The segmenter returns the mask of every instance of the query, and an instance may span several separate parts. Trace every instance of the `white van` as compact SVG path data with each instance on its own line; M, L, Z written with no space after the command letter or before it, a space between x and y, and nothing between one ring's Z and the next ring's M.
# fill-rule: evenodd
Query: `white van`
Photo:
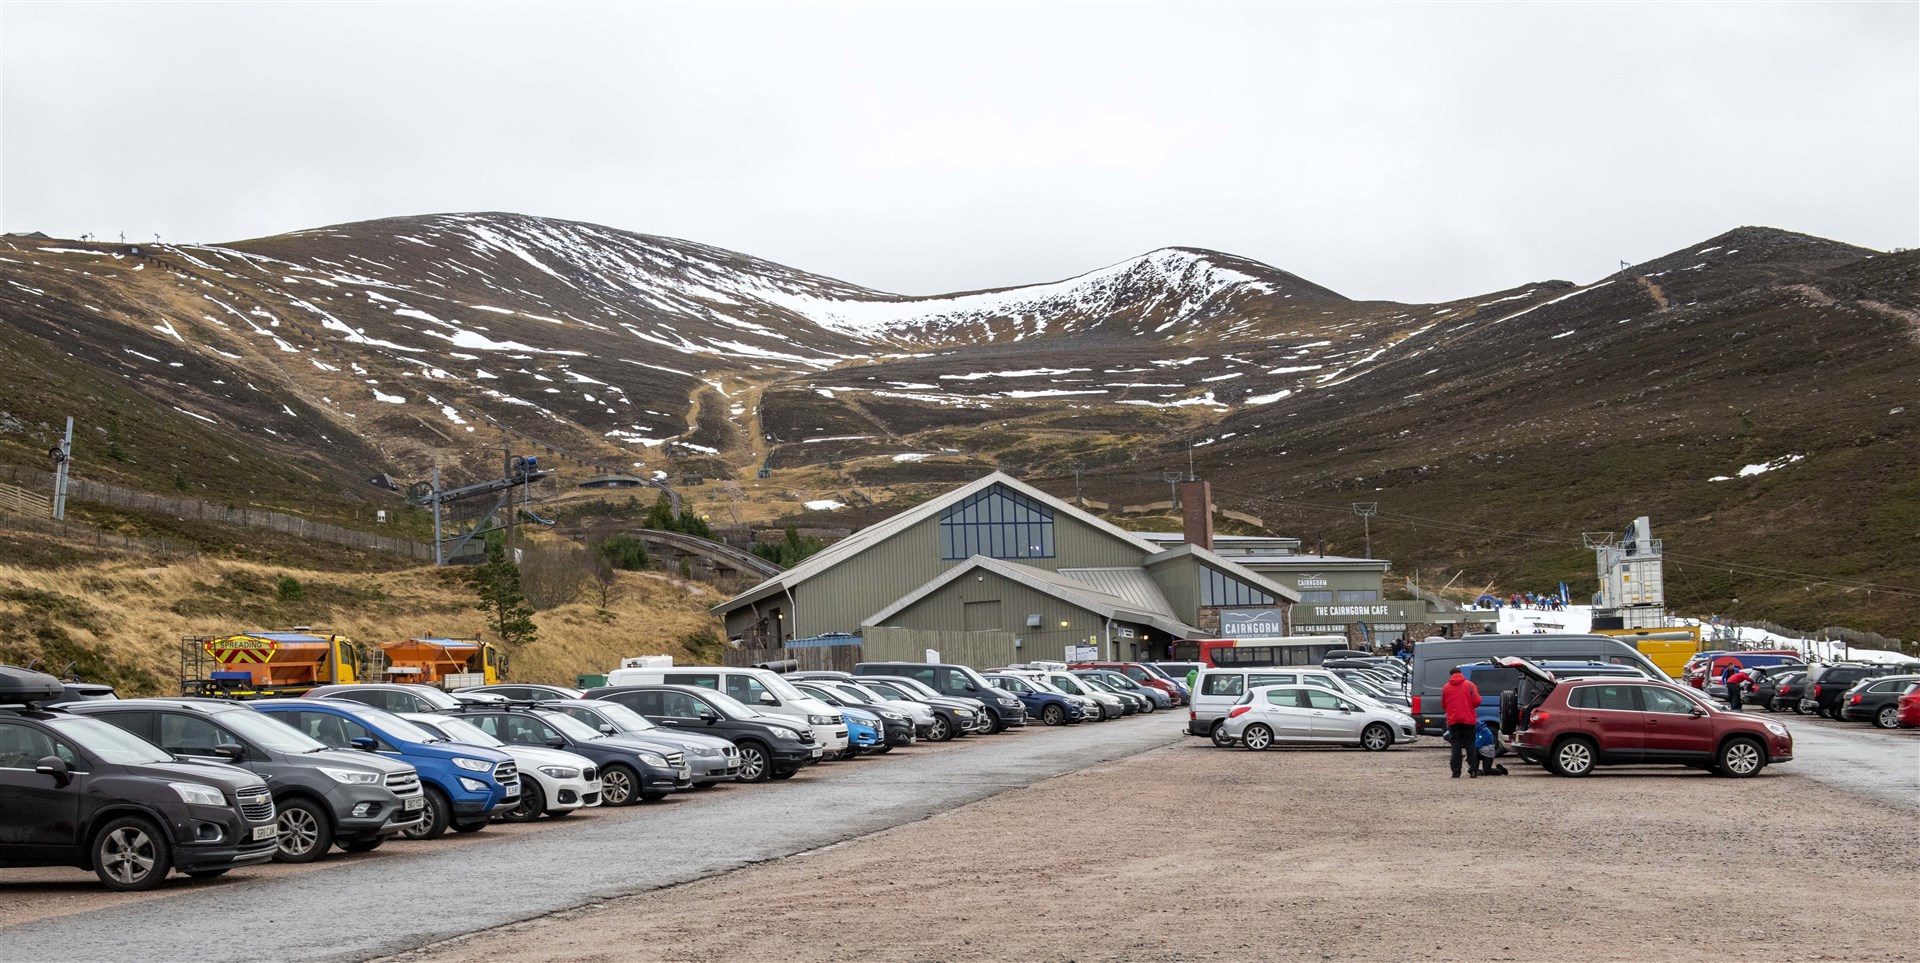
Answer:
M779 674L767 669L726 667L672 666L615 669L607 674L607 686L625 686L666 684L698 686L719 691L766 715L783 717L793 724L810 727L816 741L830 758L845 751L848 741L848 728L838 709L804 694Z
M1334 691L1367 707L1401 714L1406 710L1384 705L1354 689L1329 669L1305 666L1269 666L1245 668L1223 668L1203 667L1199 671L1191 698L1188 734L1211 737L1219 745L1232 745L1233 739L1224 737L1221 725L1228 711L1251 689L1266 686L1309 685Z

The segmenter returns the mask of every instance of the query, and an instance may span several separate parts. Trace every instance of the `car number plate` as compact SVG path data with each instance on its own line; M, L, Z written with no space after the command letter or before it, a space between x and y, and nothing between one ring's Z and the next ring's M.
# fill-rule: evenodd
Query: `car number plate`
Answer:
M252 839L255 841L274 839L277 834L277 827L272 825L254 827L252 831Z
M407 798L404 802L403 809L406 811L414 811L424 808L424 796L415 796Z

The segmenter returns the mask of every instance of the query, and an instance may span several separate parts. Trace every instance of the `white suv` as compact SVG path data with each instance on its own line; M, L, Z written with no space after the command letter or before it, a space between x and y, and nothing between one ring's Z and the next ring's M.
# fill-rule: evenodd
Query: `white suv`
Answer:
M1269 667L1202 668L1197 676L1192 696L1187 730L1189 734L1210 737L1218 746L1232 746L1236 740L1223 734L1222 725L1229 711L1252 689L1268 686L1308 685L1336 692L1366 708L1392 712L1402 712L1398 708L1380 703L1356 690L1330 670L1311 666L1273 666Z
M514 807L496 810L496 817L511 822L527 822L545 814L555 818L581 808L601 805L602 787L597 765L591 760L574 753L556 749L505 744L465 719L449 715L429 713L400 713L402 718L453 742L497 749L512 757L519 770L522 792Z

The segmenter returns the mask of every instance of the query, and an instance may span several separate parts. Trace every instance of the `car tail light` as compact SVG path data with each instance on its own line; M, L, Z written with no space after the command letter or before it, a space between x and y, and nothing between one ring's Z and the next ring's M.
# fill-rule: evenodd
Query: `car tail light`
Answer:
M1813 696L1817 698L1821 693L1821 685L1814 685L1811 691Z
M1542 725L1550 719L1550 713L1545 710L1535 710L1529 714L1528 722L1530 727Z
M1249 706L1238 706L1230 710L1228 714L1228 718L1235 718L1251 710Z
M1189 722L1197 721L1197 710L1190 707L1189 718Z
M1413 714L1418 715L1421 711L1421 694L1413 694L1411 702L1411 707Z
M1853 694L1850 699L1850 704L1859 705L1862 701L1862 695L1858 694Z

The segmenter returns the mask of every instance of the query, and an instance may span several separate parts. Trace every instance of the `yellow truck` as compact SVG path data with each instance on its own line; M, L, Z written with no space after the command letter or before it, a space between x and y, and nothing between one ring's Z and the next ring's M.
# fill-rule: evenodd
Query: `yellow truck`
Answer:
M1595 634L1618 638L1630 642L1644 655L1663 671L1676 680L1680 678L1683 668L1691 657L1701 651L1701 633L1699 627L1682 625L1631 629L1597 630Z
M426 684L450 690L499 683L507 674L509 659L491 644L480 640L436 637L418 637L380 644L381 681Z
M298 696L321 685L361 682L361 648L356 642L342 635L314 632L301 626L289 632L250 632L224 636L183 636L181 644L181 695L186 696L213 696L235 698Z

